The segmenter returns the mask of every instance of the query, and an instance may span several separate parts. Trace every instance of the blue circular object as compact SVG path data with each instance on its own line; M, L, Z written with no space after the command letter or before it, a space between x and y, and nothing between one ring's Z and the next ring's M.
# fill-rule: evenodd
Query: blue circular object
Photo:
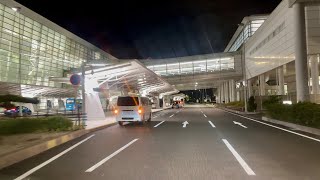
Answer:
M70 78L70 83L73 85L79 85L81 81L81 76L77 74L73 74Z

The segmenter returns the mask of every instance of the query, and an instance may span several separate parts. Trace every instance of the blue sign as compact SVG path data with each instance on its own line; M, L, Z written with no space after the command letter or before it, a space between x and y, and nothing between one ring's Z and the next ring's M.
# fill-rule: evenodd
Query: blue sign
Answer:
M70 83L73 85L79 85L81 81L81 76L77 74L73 74L70 78Z

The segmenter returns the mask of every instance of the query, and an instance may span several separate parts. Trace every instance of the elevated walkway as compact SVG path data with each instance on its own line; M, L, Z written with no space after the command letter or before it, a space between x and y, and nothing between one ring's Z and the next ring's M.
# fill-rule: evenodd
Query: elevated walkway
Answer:
M239 80L242 76L241 52L226 52L224 53L219 53L200 55L183 57L151 60L149 59L140 60L146 67L154 72L158 75L167 80L170 84L175 86L179 90L185 90L194 89L196 84L196 88L200 89L217 87L220 81L231 79Z

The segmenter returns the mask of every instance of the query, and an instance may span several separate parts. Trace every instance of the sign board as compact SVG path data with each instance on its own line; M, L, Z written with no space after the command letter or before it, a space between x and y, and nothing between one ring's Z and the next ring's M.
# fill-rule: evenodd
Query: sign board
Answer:
M81 80L81 76L77 74L73 74L70 78L70 82L71 84L76 86L80 84Z

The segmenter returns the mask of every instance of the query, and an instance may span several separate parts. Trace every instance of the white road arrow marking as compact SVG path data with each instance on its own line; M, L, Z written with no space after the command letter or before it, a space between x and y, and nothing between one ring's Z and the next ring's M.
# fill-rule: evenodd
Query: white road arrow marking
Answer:
M248 128L246 126L242 125L243 124L236 121L233 121L233 123L240 126L244 128Z
M188 125L186 124L190 124L186 121L181 124L183 124L183 128L184 128Z

